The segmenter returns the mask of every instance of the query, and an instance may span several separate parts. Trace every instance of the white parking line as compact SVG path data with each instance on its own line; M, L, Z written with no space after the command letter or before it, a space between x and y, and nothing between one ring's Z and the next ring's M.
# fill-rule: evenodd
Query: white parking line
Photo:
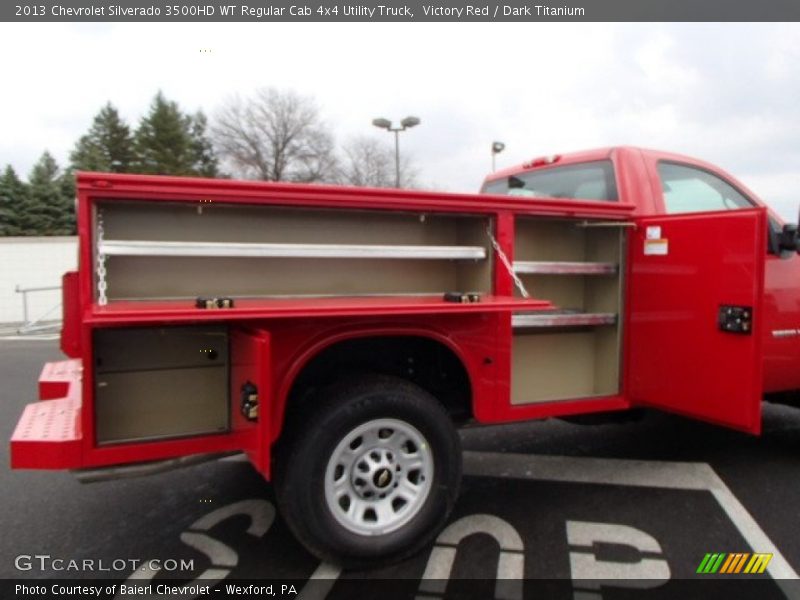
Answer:
M786 595L791 598L797 597L797 586L788 586L782 580L799 578L796 572L742 504L708 464L676 462L513 454L509 453L464 452L464 474L475 476L628 486L685 490L703 490L711 493L736 528L754 551L774 554L766 570Z
M298 600L324 600L341 574L342 569L338 566L326 562L322 562L310 577L308 582L300 592L298 596Z

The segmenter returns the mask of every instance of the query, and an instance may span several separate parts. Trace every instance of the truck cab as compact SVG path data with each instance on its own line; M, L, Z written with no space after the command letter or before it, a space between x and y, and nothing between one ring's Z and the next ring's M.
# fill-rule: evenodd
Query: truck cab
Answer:
M631 204L635 215L650 216L724 212L766 206L768 223L763 304L763 392L770 398L792 401L800 387L800 260L797 251L793 225L788 225L753 192L727 172L707 162L678 154L632 147L614 147L539 158L487 175L481 188L481 193L536 198L570 198L594 201Z

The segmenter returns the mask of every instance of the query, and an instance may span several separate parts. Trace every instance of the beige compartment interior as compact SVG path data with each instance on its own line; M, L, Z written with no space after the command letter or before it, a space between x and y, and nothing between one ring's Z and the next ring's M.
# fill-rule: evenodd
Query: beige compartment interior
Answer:
M205 325L185 327L153 327L97 330L94 335L96 438L98 444L106 444L225 432L229 429L228 354L228 332L224 326Z
M566 312L564 323L568 323L572 314L598 318L598 324L562 325L556 320L547 326L514 327L512 354L512 404L517 405L616 394L620 388L621 327L624 243L624 228L612 226L583 226L583 222L553 219L519 218L516 224L515 253L515 269L531 296L546 299ZM588 267L614 265L613 273L586 273L560 274L548 273L548 269L556 271L563 262L584 264ZM542 273L528 274L520 266L532 262L537 262ZM615 317L609 324L608 314Z
M295 209L282 207L176 203L110 202L99 204L105 241L199 242L245 244L283 244L384 245L405 246L477 247L484 248L484 258L426 258L254 257L110 255L106 257L108 300L191 298L203 296L253 297L350 295L437 294L447 291L489 291L491 287L490 247L486 233L487 217L350 210Z

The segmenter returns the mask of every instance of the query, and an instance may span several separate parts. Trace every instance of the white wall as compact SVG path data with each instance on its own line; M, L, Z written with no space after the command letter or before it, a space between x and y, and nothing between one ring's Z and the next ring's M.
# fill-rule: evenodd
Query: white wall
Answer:
M14 292L17 285L22 288L34 287L59 286L58 290L28 293L29 319L36 319L58 304L57 308L48 315L47 320L60 319L61 315L60 298L61 275L67 271L77 269L77 237L0 237L0 323L18 323L23 321L23 303L22 294Z

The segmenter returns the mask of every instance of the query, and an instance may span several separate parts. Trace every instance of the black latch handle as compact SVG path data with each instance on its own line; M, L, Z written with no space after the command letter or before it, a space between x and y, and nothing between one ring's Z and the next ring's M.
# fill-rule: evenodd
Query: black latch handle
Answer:
M720 330L730 333L749 334L752 332L752 321L753 311L752 307L746 306L721 305L719 309L718 318L718 323Z

